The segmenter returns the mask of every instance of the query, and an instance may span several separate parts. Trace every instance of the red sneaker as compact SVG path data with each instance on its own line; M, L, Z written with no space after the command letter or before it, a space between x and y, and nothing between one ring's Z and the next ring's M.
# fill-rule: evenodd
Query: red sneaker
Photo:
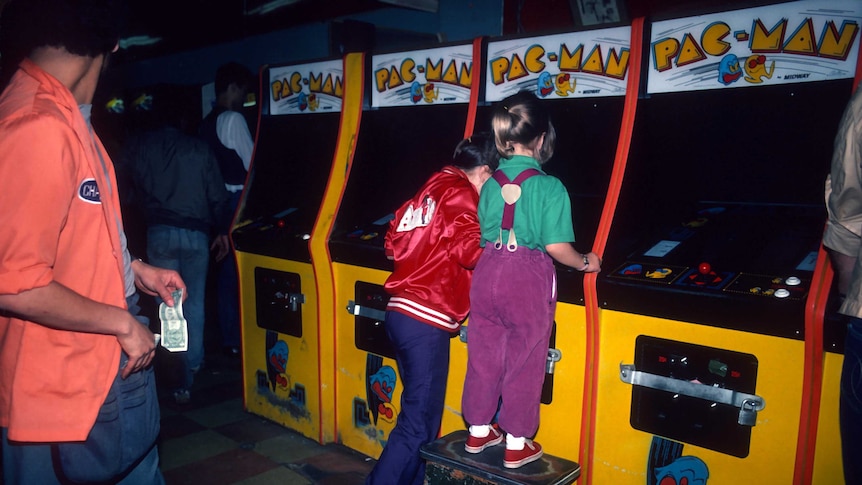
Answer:
M517 468L537 460L543 456L543 453L541 445L529 439L525 441L525 447L521 450L506 449L504 455L504 468Z
M469 435L465 443L465 451L474 454L481 452L487 448L503 442L504 436L496 423L491 426L488 436L481 438Z

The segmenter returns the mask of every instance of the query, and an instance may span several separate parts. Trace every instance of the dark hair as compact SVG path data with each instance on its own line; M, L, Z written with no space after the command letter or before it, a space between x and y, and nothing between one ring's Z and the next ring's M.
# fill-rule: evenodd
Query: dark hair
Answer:
M250 89L254 76L250 70L243 65L236 62L229 62L218 67L215 78L214 85L216 95L223 93L228 89L231 84L235 84L241 88Z
M452 164L461 169L467 171L487 164L491 170L496 170L499 164L499 155L494 145L492 135L486 131L480 133L476 133L458 143L453 155Z
M543 133L545 136L544 142L538 154L539 163L544 163L553 156L556 137L555 130L547 110L540 100L531 91L521 91L504 99L497 104L493 110L492 125L495 137L496 148L504 158L511 158L513 151L513 143L521 144L534 149Z
M9 0L0 14L0 52L4 58L4 69L7 55L15 58L16 64L34 49L40 47L62 47L72 54L91 57L110 53L118 43L125 24L127 9L123 0Z

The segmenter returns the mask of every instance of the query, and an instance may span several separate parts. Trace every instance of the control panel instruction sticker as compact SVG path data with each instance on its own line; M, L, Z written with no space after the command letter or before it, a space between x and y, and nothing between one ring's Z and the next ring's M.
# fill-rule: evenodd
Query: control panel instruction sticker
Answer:
M681 241L663 240L655 245L643 254L644 256L653 257L664 257L679 245Z
M814 270L817 258L817 252L812 251L797 265L796 270L803 271L809 271L813 272Z

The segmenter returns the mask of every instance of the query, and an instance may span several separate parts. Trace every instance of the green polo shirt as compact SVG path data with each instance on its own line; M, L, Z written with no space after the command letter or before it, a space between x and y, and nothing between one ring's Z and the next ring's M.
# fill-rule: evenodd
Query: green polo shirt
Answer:
M571 202L567 191L558 178L544 174L531 177L521 184L522 195L515 205L515 214L513 226L519 246L545 251L546 244L575 241L571 210ZM491 177L482 187L478 209L478 215L482 233L482 247L487 242L494 243L497 239L500 231L505 203L502 197L500 184ZM501 159L499 167L511 181L523 170L530 168L541 170L538 160L525 156L516 155L509 159ZM503 230L502 243L507 243L509 231Z

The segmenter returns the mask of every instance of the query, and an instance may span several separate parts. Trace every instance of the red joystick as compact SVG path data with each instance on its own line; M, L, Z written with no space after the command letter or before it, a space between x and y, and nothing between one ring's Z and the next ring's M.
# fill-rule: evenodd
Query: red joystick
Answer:
M708 262L703 262L699 264L698 269L699 273L703 275L707 275L711 273L711 266Z

